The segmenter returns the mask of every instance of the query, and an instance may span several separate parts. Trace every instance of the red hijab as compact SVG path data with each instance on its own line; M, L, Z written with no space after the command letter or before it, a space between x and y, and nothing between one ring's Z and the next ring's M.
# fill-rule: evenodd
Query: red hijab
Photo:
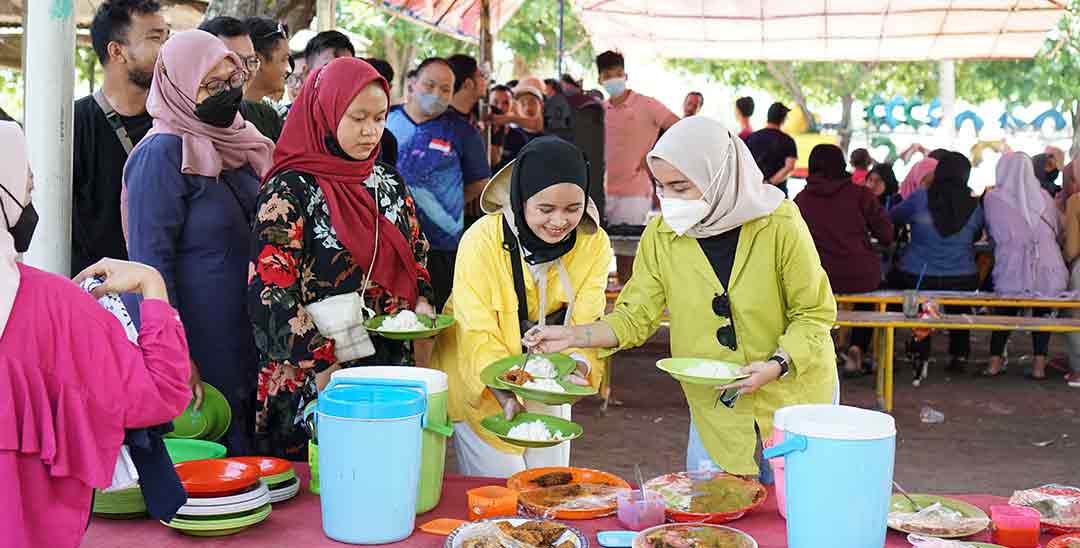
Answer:
M294 170L314 176L328 201L331 222L339 238L359 266L367 270L372 264L375 241L375 222L381 223L379 249L372 272L372 280L395 295L414 305L418 296L416 263L411 244L394 223L378 212L375 201L365 186L379 154L378 146L367 159L357 161L347 160L331 154L326 143L328 135L335 138L338 125L355 96L372 82L379 82L389 98L388 84L368 63L356 58L339 58L310 75L293 105L274 153L274 164L266 176L267 180L286 171Z

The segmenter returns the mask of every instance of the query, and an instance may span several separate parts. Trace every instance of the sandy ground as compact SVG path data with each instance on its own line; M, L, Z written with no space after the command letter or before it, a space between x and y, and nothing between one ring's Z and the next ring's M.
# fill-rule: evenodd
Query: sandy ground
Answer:
M983 379L974 374L985 365L989 343L989 333L974 333L972 341L973 361L968 374L948 377L941 368L947 361L947 336L936 337L935 346L936 366L932 366L929 380L917 389L910 385L910 368L900 355L897 362L895 410L898 432L895 479L910 491L953 493L989 493L1006 496L1014 490L1053 482L1080 485L1080 389L1068 388L1060 372L1052 371L1050 381L1036 382L1023 379L1023 367L1029 363L1030 335L1014 334L1009 351L1013 361L1007 376ZM585 435L573 444L572 465L607 470L632 480L635 462L640 465L646 478L684 469L689 415L679 384L652 364L668 354L667 339L662 332L644 348L618 355L615 360L615 398L622 403L602 412L599 400L585 401L575 406L574 417L584 428ZM873 376L842 381L842 403L870 408L875 402ZM922 424L919 414L924 405L945 413L944 424ZM1051 344L1052 355L1062 356L1064 339L1057 335ZM456 469L451 455L450 471ZM898 332L898 342L907 335Z

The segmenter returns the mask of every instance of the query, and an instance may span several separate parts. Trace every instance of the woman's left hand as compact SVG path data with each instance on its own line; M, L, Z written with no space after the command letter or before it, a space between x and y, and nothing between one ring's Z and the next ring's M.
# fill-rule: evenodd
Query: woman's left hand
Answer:
M590 386L591 384L589 374L589 368L587 364L577 360L577 366L574 372L569 375L566 380L573 384L581 386Z
M433 320L435 320L437 315L434 307L428 301L425 297L419 297L414 311L417 316L425 316Z
M782 371L780 365L774 361L767 361L763 362L754 362L747 366L740 369L739 375L751 375L734 383L716 387L716 390L721 391L737 388L739 395L743 395L753 393L765 385L778 379Z

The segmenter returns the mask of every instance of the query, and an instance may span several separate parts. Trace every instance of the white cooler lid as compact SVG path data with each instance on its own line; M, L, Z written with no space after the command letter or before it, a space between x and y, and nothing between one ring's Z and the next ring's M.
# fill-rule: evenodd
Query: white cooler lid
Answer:
M895 421L892 415L855 407L826 404L794 406L783 417L784 431L809 437L838 440L859 441L876 440L894 437L896 433Z
M331 379L344 378L371 378L408 380L425 382L429 395L448 391L448 377L444 372L430 368L407 366L358 366L336 371L332 374Z
M806 407L812 407L814 404L804 404L800 405L796 405L780 408L774 414L774 429L786 431L785 427L787 418L790 414L797 411L798 409Z

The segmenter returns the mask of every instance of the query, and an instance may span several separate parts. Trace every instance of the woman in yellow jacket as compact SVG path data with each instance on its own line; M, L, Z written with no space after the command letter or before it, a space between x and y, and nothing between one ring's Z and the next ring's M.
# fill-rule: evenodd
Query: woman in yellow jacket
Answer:
M511 164L499 172L484 191L480 201L487 215L468 229L459 246L452 294L446 308L457 322L437 338L431 364L449 375L449 412L455 428L454 444L462 474L504 478L528 468L569 465L569 442L552 448L524 450L504 443L480 427L482 418L503 412L510 418L522 409L512 394L489 390L480 380L481 371L496 360L523 353L521 335L536 324L583 325L599 320L606 305L605 290L612 253L607 235L599 228L597 212L588 195L588 166L580 149L553 136L532 140ZM574 379L581 384L598 383L603 374L603 363L595 349L568 350L579 366ZM531 412L570 418L570 405L554 407L528 402L524 406ZM526 302L519 301L517 287L521 288Z
M716 389L683 383L692 418L687 454L687 469L714 468L741 475L758 474L759 435L770 436L774 411L788 405L833 402L838 388L835 355L829 332L836 318L835 301L812 238L797 209L776 187L762 183L762 176L744 142L713 119L697 116L682 120L667 131L646 158L660 193L663 216L650 221L640 242L631 279L622 292L613 312L595 324L569 327L537 327L527 333L524 342L540 352L553 352L570 346L605 348L604 356L643 344L658 328L665 308L670 312L671 353L675 357L703 358L744 364L745 380ZM766 483L770 477L767 466L761 472Z

